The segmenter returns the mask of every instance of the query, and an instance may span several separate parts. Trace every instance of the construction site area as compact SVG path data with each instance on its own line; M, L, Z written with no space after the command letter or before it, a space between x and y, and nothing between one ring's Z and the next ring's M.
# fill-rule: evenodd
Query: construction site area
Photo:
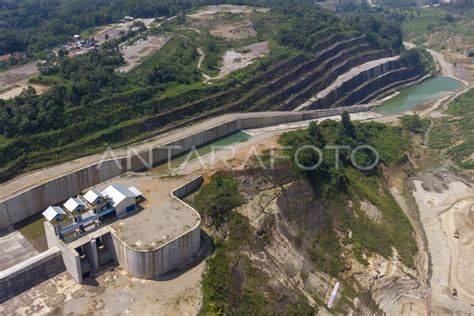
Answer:
M268 86L235 83L241 89L256 90L256 94L234 100L227 112L219 98L209 109L206 98L189 104L182 100L170 104L163 117L142 122L138 133L145 137L87 154L27 171L1 184L0 199L0 314L81 314L196 315L207 302L205 296L210 263L231 234L231 228L209 224L209 210L200 209L194 198L219 175L233 175L241 201L231 211L253 234L238 236L235 248L224 249L239 258L229 262L227 291L243 293L243 284L250 279L255 287L280 286L278 305L292 301L291 287L321 315L344 314L343 304L356 314L417 315L471 315L474 310L474 174L447 158L449 146L438 152L430 146L439 134L439 119L446 119L444 129L462 119L448 111L449 105L472 88L473 82L456 77L455 67L438 52L426 51L433 59L433 74L405 64L402 55L395 55L383 49L374 49L364 36L339 34L319 42L310 59L301 55L276 66L277 73L266 73ZM119 76L135 75L141 64L168 50L178 38L193 44L181 46L193 54L192 70L198 72L199 84L212 91L235 73L275 54L275 42L259 36L258 16L271 14L268 9L245 6L222 5L201 7L180 16L140 19L127 16L122 21L88 31L100 42L117 39L132 29L134 20L147 28L117 46L126 62L110 70ZM299 169L273 169L274 155L287 155L282 139L288 136L306 140L307 134L287 134L325 122L328 143L344 133L344 119L356 130L362 125L369 126L360 138L382 135L377 144L385 149L394 138L405 152L391 165L381 158L378 173L347 173L346 178L331 175L323 180L342 187L345 195L322 195L327 186L312 187ZM0 97L10 98L28 85L28 79L38 73L35 62L11 70L12 78L0 78L0 84L9 84ZM414 246L405 252L393 246L393 235L381 237L391 227L385 209L393 210L396 224L405 220L409 229L394 232L409 235ZM420 124L415 129L407 124L410 119ZM468 140L456 139L453 143L462 144ZM322 211L342 216L332 218ZM338 250L329 254L324 247ZM163 98L172 97L180 87ZM256 279L267 273L271 278ZM148 130L155 123L160 129ZM356 227L355 221L368 225ZM417 46L405 42L405 48ZM252 290L244 293L252 298ZM457 127L448 133L458 133Z

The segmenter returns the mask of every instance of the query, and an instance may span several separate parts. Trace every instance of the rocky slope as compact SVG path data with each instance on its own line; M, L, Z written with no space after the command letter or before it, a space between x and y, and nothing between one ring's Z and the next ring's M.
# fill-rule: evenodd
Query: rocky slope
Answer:
M406 309L405 298L410 297L410 308L414 307L413 298L421 301L426 289L418 279L418 272L402 263L396 249L392 248L390 256L384 257L374 252L362 252L362 258L357 258L358 246L352 239L352 232L345 229L342 223L346 213L356 216L363 216L366 220L383 225L386 220L383 212L368 200L359 200L360 196L354 195L347 200L317 196L308 181L297 174L287 165L282 165L276 171L252 170L234 172L224 176L231 176L238 184L239 191L245 202L233 211L248 222L246 238L239 237L239 243L229 253L232 270L231 274L240 276L231 282L235 300L225 312L245 305L245 290L262 293L266 299L263 305L256 304L256 311L261 312L263 306L269 306L278 313L291 313L295 305L311 307L314 312L324 313L328 311L327 304L332 291L337 282L341 284L332 310L339 313L368 314L400 314ZM216 229L212 222L207 221L207 231L215 238L231 238L233 227L226 224ZM221 253L216 253L215 260L222 260ZM247 283L260 283L256 288ZM247 267L241 264L245 260ZM249 273L249 265L253 272Z

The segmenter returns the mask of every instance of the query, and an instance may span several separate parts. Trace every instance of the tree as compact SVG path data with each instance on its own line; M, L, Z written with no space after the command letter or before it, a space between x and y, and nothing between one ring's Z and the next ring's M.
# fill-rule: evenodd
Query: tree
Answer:
M355 127L352 122L350 116L349 112L345 111L344 111L341 116L341 128L344 135L349 137L353 139L356 139L357 135Z
M314 145L319 148L322 149L326 146L326 141L319 125L315 122L311 122L309 126L308 132Z

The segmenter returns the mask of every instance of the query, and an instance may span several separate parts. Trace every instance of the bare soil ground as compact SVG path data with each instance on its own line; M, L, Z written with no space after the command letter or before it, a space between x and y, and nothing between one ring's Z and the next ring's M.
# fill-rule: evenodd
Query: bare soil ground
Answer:
M27 88L29 78L39 73L35 61L27 64L12 68L6 71L0 72L0 99L4 99L4 100L13 98L19 95L23 90Z
M254 60L262 57L266 55L270 52L267 41L257 43L245 46L239 49L233 49L226 52L223 57L222 66L219 75L215 77L211 77L207 76L205 81L212 80L217 80L223 78L234 71L244 68L252 64Z
M111 24L103 27L97 28L97 32L93 36L97 42L102 43L107 40L105 38L107 34L109 40L115 39L119 37L124 33L128 31L129 27L132 27L133 21L129 21L129 22ZM153 17L148 19L135 19L134 21L139 21L143 22L148 28L154 21Z
M254 12L258 12L265 13L270 11L266 8L257 8L248 6L228 5L209 5L211 6L206 6L197 11L196 13L188 15L188 17L197 18L207 18L218 13L224 12L233 13L244 13L249 14Z
M127 72L138 66L144 59L158 51L166 45L172 37L170 36L149 36L146 40L141 39L129 46L122 47L121 50L126 63L124 66L117 68L117 71L123 72Z
M265 13L269 11L268 9L260 8L254 8L246 6L224 5L220 5L216 6L208 6L201 9L193 14L187 15L193 29L209 29L209 33L214 36L223 38L230 41L233 40L243 39L257 35L253 25L249 18L251 14L258 12L261 13ZM233 21L229 21L228 13L240 15L240 19Z
M474 201L474 191L468 182L447 170L438 170L438 171L422 173L418 180L414 181L415 189L414 196L419 208L420 219L423 224L428 240L428 247L432 261L431 294L433 312L442 313L468 313L474 309L471 305L474 301L474 274L472 268L474 264L474 250L472 246L474 242L474 213L473 209ZM457 230L459 234L459 239L454 235Z
M211 34L215 36L224 38L230 40L243 39L249 37L256 36L257 34L253 26L252 22L248 21L249 20L244 20L244 21L233 23L223 25L219 25L216 29L211 30Z

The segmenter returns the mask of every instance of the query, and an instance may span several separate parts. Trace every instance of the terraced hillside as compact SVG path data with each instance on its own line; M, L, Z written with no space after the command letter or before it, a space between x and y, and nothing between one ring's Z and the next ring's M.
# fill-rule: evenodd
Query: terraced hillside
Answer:
M228 6L221 12L218 5L204 20L194 21L192 15L169 19L148 31L153 35L160 34L173 37L164 48L126 75L111 71L123 62L114 47L103 47L100 51L72 59L58 57L53 75L42 74L42 79L57 83L51 90L40 96L29 90L14 100L0 103L5 115L0 118L0 125L6 138L0 138L0 180L6 180L21 172L101 151L111 145L115 147L138 141L205 118L231 112L274 110L294 110L358 66L397 55L402 48L398 44L402 39L397 39L389 47L381 45L374 35L352 30L334 15L313 5L282 3L270 0L266 9L247 7ZM425 71L417 66L394 62L392 66L367 76L358 77L334 91L330 100L312 104L309 108L324 108L349 105L369 100L396 82L418 77ZM220 59L226 51L263 41L267 42L270 52L220 80L206 83L199 68L199 64L206 64L205 71L221 65ZM246 24L248 33L235 35L234 25ZM198 47L206 55L200 57Z

